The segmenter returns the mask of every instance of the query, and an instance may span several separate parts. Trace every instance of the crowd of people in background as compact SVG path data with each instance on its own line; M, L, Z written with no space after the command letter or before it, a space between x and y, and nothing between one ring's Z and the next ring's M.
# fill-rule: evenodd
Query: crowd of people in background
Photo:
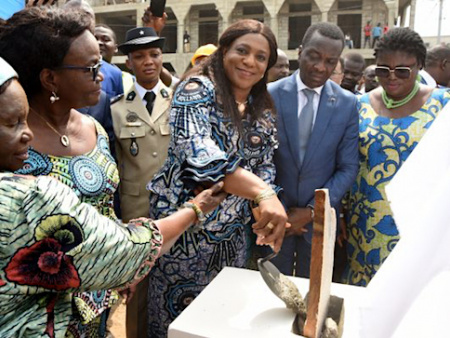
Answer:
M271 261L286 275L309 278L315 189L327 188L340 226L336 249L334 281L366 287L400 239L385 189L450 99L450 47L442 45L427 49L420 35L410 29L367 24L363 27L364 45L374 49L374 63L369 65L361 54L353 51L352 37L330 22L310 25L298 47L298 68L279 47L269 26L251 19L237 21L224 29L216 45L209 43L195 50L186 73L173 76L163 65L165 39L161 35L167 15L155 16L148 7L142 19L142 26L127 30L124 42L118 46L115 31L105 24L96 24L93 9L84 0L70 0L58 9L38 0L0 24L0 305L0 337L108 337L111 316L121 298L127 299L126 337L166 337L169 325L226 266L254 269L257 258L277 251L278 255ZM126 57L126 71L111 63L118 50ZM190 53L191 37L186 30L183 36L183 52Z

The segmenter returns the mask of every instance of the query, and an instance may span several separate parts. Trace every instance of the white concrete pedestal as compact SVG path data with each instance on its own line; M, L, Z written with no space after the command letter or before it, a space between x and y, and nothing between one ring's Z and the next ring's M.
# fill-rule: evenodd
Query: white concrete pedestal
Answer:
M278 337L300 337L290 332L295 315L291 310L286 309L284 303L273 294L264 282L258 271L234 268L224 268L213 281L174 322L169 326L168 338L207 337L247 338ZM332 283L330 294L344 298L345 316L343 337L353 338L358 337L358 320L359 316L357 306L359 296L364 292L364 288ZM301 278L292 278L303 296L307 293L309 286L309 280Z

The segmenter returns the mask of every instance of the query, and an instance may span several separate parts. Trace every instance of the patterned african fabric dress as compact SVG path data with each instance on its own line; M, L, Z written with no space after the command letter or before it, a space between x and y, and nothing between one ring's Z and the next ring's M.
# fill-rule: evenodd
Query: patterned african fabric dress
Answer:
M114 287L126 288L142 279L153 265L159 253L162 243L162 237L155 224L149 220L137 220L135 224L127 227L120 225L106 217L100 216L96 209L86 203L82 203L72 189L49 177L43 176L33 179L6 173L0 173L0 337L52 337L60 338L64 337L73 314L73 293L83 290L102 290Z
M162 168L148 185L150 192L150 216L160 218L172 214L182 204L193 197L193 189L205 183L219 182L228 174L241 167L255 174L274 188L275 168L272 160L274 149L277 145L275 123L272 113L267 111L262 119L254 121L245 116L242 121L242 133L238 131L216 102L214 84L207 77L192 77L179 85L173 99L170 119L171 135L167 160ZM150 274L148 303L149 319L149 337L165 337L168 326L212 280L225 266L245 267L251 256L254 243L250 226L252 217L249 201L237 196L229 195L215 211L207 215L207 220L199 228L187 231L179 239L169 253L161 257Z
M386 195L385 188L403 164L433 122L439 112L450 99L450 93L444 90L436 89L425 103L419 110L408 116L394 119L380 116L375 112L370 103L368 94L363 95L360 99L361 105L360 114L359 135L360 170L350 193L349 214L349 219L347 223L349 268L344 277L345 281L350 284L364 286L368 284L400 239Z
M29 154L29 159L25 161L24 167L16 172L20 174L39 176L46 175L53 177L70 187L82 201L93 206L104 216L117 220L113 209L113 196L118 186L119 178L116 164L110 153L107 134L103 128L95 119L91 118L95 125L97 133L97 140L96 147L86 154L78 156L56 156L43 154L30 147ZM107 314L106 310L118 301L118 294L109 290L92 292L85 292L74 296L74 303L79 311L80 316L72 321L67 333L67 337L101 337L105 336Z

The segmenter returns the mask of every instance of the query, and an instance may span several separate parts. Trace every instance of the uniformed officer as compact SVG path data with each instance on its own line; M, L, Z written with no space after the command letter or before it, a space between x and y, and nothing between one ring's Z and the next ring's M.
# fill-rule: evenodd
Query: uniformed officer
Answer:
M135 73L136 81L132 87L111 106L114 132L115 133L117 158L121 182L119 188L121 204L122 218L124 222L137 217L148 217L149 204L149 194L146 189L146 185L163 164L167 156L170 137L169 118L169 112L172 95L172 90L165 86L159 78L163 63L162 54L164 39L158 36L153 28L147 27L130 29L126 34L126 42L120 45L118 49L128 56L126 66ZM147 337L147 300L148 278L139 284L131 301L127 306L127 338Z

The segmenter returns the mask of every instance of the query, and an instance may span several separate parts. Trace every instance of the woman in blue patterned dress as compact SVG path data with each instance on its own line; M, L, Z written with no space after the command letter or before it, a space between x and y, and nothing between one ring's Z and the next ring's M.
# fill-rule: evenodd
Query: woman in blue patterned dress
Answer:
M193 231L184 234L169 253L162 257L159 264L150 276L149 305L149 337L164 337L169 324L211 281L224 266L245 267L249 260L254 242L252 236L252 214L250 201L255 200L259 203L261 218L253 227L255 232L266 231L256 241L260 244L274 242L274 250L278 251L282 242L287 216L274 191L275 168L273 162L273 152L277 145L273 106L266 88L267 71L277 60L277 47L275 38L268 27L254 20L242 20L230 26L220 38L218 50L199 66L193 69L178 86L172 102L171 119L171 138L168 157L164 166L149 184L151 217L160 217L173 213L178 205L190 199L199 191L215 182L224 181L224 189L229 195L216 212L206 215L206 220Z
M97 41L92 33L92 19L86 14L47 8L31 8L17 13L0 28L0 55L17 71L30 103L29 125L35 136L31 143L30 156L19 173L37 176L46 175L53 177L70 187L82 201L91 204L103 215L116 220L113 207L113 195L119 183L118 171L109 150L109 144L106 132L94 119L80 113L75 109L94 105L98 102L101 91L102 75L99 71L101 58ZM74 304L79 310L79 318L74 318L66 335L75 337L84 336L96 337L104 335L108 310L118 299L118 294L109 290L80 293L74 297Z
M450 98L449 91L419 85L416 79L418 72L425 64L426 48L419 34L407 28L394 28L382 37L375 48L376 72L380 87L361 97L359 150L360 154L360 169L355 183L351 191L349 209L349 216L347 228L349 268L344 279L351 284L364 286L368 284L400 239L386 195L385 188L414 149L437 115Z

